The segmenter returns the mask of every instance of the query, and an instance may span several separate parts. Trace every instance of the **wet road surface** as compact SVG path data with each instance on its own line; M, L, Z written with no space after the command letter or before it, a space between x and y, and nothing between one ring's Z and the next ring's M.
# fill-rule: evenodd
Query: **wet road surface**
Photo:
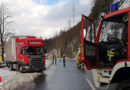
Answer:
M94 81L93 81L93 75L92 75L92 71L86 71L85 72L81 70L77 69L76 62L74 60L66 60L66 65L64 67L63 62L58 60L58 59L56 64L52 64L52 66L47 70L39 77L35 81L29 84L26 84L22 86L17 88L16 90L102 90L102 89L97 89L97 88L95 88ZM92 84L92 87L91 86L90 84ZM114 89L111 89L111 90L114 90ZM93 89L92 87L94 87ZM90 82L90 83L89 82Z
M67 60L66 63L65 67L62 62L57 61L57 64L53 64L50 69L49 69L44 73L46 74L40 77L40 78L35 81L36 82L36 86L35 90L91 90L91 89L84 77L84 73L76 68L76 62L73 60Z

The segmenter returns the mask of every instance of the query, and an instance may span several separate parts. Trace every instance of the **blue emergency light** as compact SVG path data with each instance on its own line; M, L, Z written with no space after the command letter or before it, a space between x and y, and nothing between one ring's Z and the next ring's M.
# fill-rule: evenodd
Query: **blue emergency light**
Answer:
M111 12L118 10L118 4L116 2L115 4L111 4L110 9Z

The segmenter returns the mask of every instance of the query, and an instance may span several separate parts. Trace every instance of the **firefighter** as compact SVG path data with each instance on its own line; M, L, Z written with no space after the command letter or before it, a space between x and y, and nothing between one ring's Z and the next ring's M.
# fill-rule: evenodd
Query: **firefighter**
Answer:
M77 68L81 68L80 57L80 52L77 56L76 60L77 66Z
M59 54L59 60L61 63L61 56Z
M114 42L118 42L117 43L109 47L112 47L107 50L107 52L108 60L111 61L113 59L118 59L116 60L121 59L126 59L127 57L127 49L128 35L128 21L126 22L125 23L122 33L122 38L119 42L119 40L114 40ZM111 37L113 36L108 36Z
M66 56L64 52L63 55L63 63L65 67L65 60Z
M79 52L76 59L77 67L77 68L82 69L84 71L85 70L84 65L84 64L80 62L80 54Z
M53 60L53 64L56 64L57 61L56 56L54 53L52 59Z
M55 64L57 64L57 57L55 55Z
M54 65L54 56L52 56L52 61Z

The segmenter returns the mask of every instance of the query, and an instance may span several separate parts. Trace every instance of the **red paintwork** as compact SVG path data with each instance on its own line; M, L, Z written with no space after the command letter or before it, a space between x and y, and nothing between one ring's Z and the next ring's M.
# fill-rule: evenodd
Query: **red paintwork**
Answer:
M100 42L99 41L100 33L103 22L103 20L101 20L98 30L96 38L96 43Z
M81 28L81 32L80 45L80 52L82 48L84 48L84 30L83 32L84 26L84 15L82 13L82 17ZM80 59L81 57L80 61L83 62L84 62L84 49L83 49L82 53L80 53Z
M128 26L128 59L130 62L130 10L128 14L129 15L129 19Z
M24 55L21 54L21 47L25 46L36 47L43 47L44 46L44 42L43 39L40 39L33 36L27 36L27 38L16 38L16 41L17 45L16 50L17 60L22 62L24 64L29 64L29 60L27 55L26 54ZM32 44L29 42L37 42L35 43L40 42L42 43L36 44ZM42 61L45 62L45 59Z
M120 60L117 62L115 63L118 64L125 61L130 61L128 60Z
M0 84L2 81L2 79L0 75Z
M27 38L37 38L34 36L27 36Z
M116 63L116 64L126 61L130 61L130 7L127 8L113 12L109 14L108 14L105 16L104 17L101 21L98 29L97 35L97 37L95 33L95 42L98 46L100 34L102 24L104 20L110 18L114 16L117 16L121 14L128 13L129 17L128 28L128 60L121 60ZM98 68L109 69L113 69L108 67L109 68L106 68L99 66L98 61L99 63L98 48L97 50L97 66L93 67L91 67L87 59L86 61L84 58L84 53L83 56L80 52L81 59L80 57L80 61L86 64L86 68L89 70L90 69ZM84 33L83 35L84 31L83 33L84 23L84 17L87 18L94 24L93 21L90 20L93 20L89 18L84 15L82 15L81 30L81 31L80 46L82 43L84 49Z
M96 43L96 31L94 22L91 18L87 17L86 16L82 14L82 18L81 27L81 32L80 45L80 51L82 51L80 54L80 58L81 56L80 61L81 62L87 65L86 66L86 67L89 71L89 69L93 69L97 67L98 66L92 67L91 67L88 61L84 59L84 19L89 20L91 23L91 29L93 26L94 32L94 40ZM92 33L91 32L91 34L92 34ZM82 50L82 48L83 48L83 49Z
M94 42L96 39L96 30L94 22L94 20L89 17L86 17L84 14L84 18L87 20L88 19L91 23L91 29L93 24L94 34ZM91 32L91 34L92 34L92 33Z
M105 17L104 15L104 19L110 18L110 17L119 15L120 14L126 13L130 12L130 7L120 10L116 11L106 15Z

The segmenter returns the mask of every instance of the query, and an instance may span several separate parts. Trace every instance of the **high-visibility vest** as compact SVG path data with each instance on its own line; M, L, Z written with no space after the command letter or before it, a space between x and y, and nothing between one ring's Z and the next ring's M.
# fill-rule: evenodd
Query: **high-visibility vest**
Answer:
M2 56L0 56L0 64L2 61Z
M67 55L63 54L63 58L64 57Z
M78 64L80 64L80 55L77 55L76 62Z
M111 57L115 57L113 56L120 54L118 52L114 52L110 50L110 52L108 49L107 54L107 56Z

